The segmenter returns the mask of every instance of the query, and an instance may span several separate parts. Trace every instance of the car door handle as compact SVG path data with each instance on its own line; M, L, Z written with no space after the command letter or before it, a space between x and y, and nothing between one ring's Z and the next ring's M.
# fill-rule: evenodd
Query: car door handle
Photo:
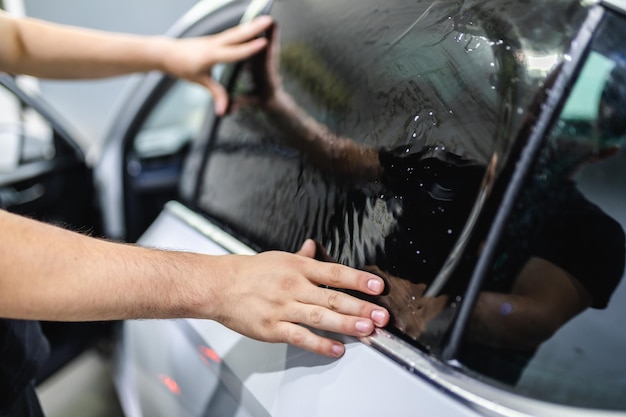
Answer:
M22 190L18 190L12 187L0 188L0 207L4 208L4 209L29 203L33 202L42 197L45 193L45 187L41 184L37 184Z

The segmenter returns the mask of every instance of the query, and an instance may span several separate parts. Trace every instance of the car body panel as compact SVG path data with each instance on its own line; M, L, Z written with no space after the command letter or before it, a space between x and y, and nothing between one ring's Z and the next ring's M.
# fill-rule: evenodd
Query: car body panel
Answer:
M314 416L325 415L584 416L624 416L622 399L613 392L623 379L620 365L607 369L623 347L621 333L605 343L622 308L614 303L607 311L584 311L542 345L519 385L508 385L474 369L464 357L466 330L483 284L489 282L502 235L507 242L519 240L506 229L509 219L524 219L529 206L541 208L542 200L556 200L557 193L529 194L527 190L541 181L542 169L567 159L575 147L552 156L560 122L570 122L569 93L578 89L583 64L595 61L588 71L606 70L589 87L598 97L610 69L623 65L622 36L606 41L607 51L594 40L598 33L622 33L626 2L615 0L602 4L560 0L450 2L427 0L385 3L357 0L343 2L204 0L168 32L170 36L191 36L214 33L271 10L281 28L281 69L286 89L315 121L336 134L377 150L382 157L399 164L409 177L416 166L442 176L452 167L454 188L433 180L426 201L427 212L421 222L451 235L436 268L413 273L416 258L402 251L414 243L386 245L405 207L396 189L385 189L384 180L354 185L338 174L345 166L324 171L302 152L281 142L279 133L255 110L235 111L223 118L215 118L206 95L184 108L166 100L177 92L191 99L198 92L184 83L155 73L140 77L124 102L94 171L98 204L94 207L88 166L69 133L44 106L38 107L65 143L67 167L63 158L21 168L0 180L0 201L9 199L5 187L21 183L20 190L60 173L55 183L84 178L72 211L60 210L65 193L51 194L50 210L71 217L102 208L106 238L138 240L139 245L217 255L251 255L268 249L296 250L304 238L312 237L328 250L326 258L359 268L380 266L429 285L425 297L453 294L443 311L422 332L400 322L418 312L410 293L395 289L396 303L387 303L396 321L362 340L330 334L346 343L346 355L334 361L282 344L254 341L212 321L186 319L124 322L117 341L115 375L120 399L128 416ZM607 210L622 226L624 151L581 178L581 192ZM434 212L467 184L472 187L453 230ZM213 75L240 94L253 61L249 65L218 66ZM198 111L202 113L193 129L168 121ZM591 99L582 124L595 120L599 105ZM25 101L32 100L8 79L0 80ZM422 161L449 164L440 171ZM585 393L601 392L585 403ZM163 203L178 193L180 202ZM407 182L412 187L404 196L423 186ZM619 302L623 288L611 296ZM595 384L587 390L585 376ZM592 332L598 340L585 340Z
M469 369L456 355L485 271L493 264L487 256L470 256L472 262L448 262L476 250L489 231L497 236L486 243L484 254L497 249L497 239L506 222L495 214L512 206L537 158L588 53L589 43L606 19L605 8L593 4L564 1L558 4L539 0L527 5L487 1L461 3L420 1L415 4L336 3L276 1L271 12L281 25L282 75L288 92L320 123L336 133L374 147L405 149L410 154L431 145L455 149L456 155L481 161L481 188L464 215L465 228L456 231L460 244L450 246L443 273L432 275L433 297L461 272L471 287L461 287L440 333L426 338L405 334L406 328L392 326L364 339L342 338L348 348L344 359L330 361L285 345L270 345L245 338L216 323L198 320L180 320L152 323L126 322L118 380L121 388L140 380L154 389L152 394L141 394L141 385L119 390L153 398L161 393L164 402L184 415L215 414L219 403L227 415L341 415L345 414L535 416L624 416L624 412L569 406L541 400L542 396L526 395ZM138 242L145 245L213 254L249 254L268 249L295 250L304 238L312 237L321 242L336 261L362 268L373 258L366 252L383 247L377 237L386 235L394 215L389 202L352 203L355 193L345 183L333 184L341 175L322 176L300 152L281 144L280 136L260 118L236 112L223 118L208 120L193 147L181 179L181 203L170 202ZM223 81L238 92L244 91L247 74L243 66L225 67ZM154 349L150 335L172 342ZM392 305L394 314L412 313L410 307L403 313L402 305Z
M342 416L356 413L360 415L387 415L408 416L416 412L437 415L477 416L476 412L461 402L451 402L439 387L416 377L400 365L373 348L353 338L343 338L347 348L345 356L340 360L329 359L282 344L273 344L256 341L241 335L213 321L193 320L177 320L154 326L144 322L125 322L125 331L133 334L134 344L143 339L143 345L126 352L138 373L146 373L153 381L160 381L158 373L149 374L159 367L174 372L181 394L171 394L159 386L163 395L179 397L181 402L190 400L183 395L184 389L197 390L198 385L203 388L203 393L194 403L210 404L215 391L210 388L223 384L229 393L240 396L241 407L252 409L252 415L282 416L307 415ZM220 255L232 253L187 223L205 224L219 240L228 235L179 204L172 201L137 243L148 246ZM180 343L197 343L186 350L200 357L204 348L210 348L216 355L208 364L196 359L197 366L189 366L189 355L169 356L162 347L160 356L149 339L171 340L178 338ZM245 250L246 246L227 237L227 246L236 245ZM188 415L206 415L207 410L199 409ZM139 358L146 349L152 353ZM174 238L170 230L177 230ZM372 401L383 397L386 401ZM166 410L157 415L168 415ZM391 385L383 381L395 381Z
M209 411L218 404L231 403L230 413L259 416L305 416L381 415L408 416L418 414L466 416L589 416L616 416L625 414L561 406L518 396L471 378L456 370L458 364L441 362L383 330L361 340L334 335L347 344L346 355L338 360L329 359L287 345L259 342L241 335L214 321L191 319L161 321L129 321L125 322L123 344L118 353L117 387L125 409L130 417L170 415L173 409L187 416L213 415ZM145 246L218 255L237 253L252 255L253 251L211 222L179 203L171 201L138 243ZM143 409L128 404L143 397ZM167 386L173 380L178 388L173 392ZM237 399L234 404L220 398Z

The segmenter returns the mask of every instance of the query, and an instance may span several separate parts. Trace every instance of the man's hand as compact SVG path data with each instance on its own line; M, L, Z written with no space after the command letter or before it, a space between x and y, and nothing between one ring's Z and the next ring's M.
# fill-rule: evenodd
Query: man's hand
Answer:
M224 284L215 295L217 316L216 320L236 331L259 340L271 342L285 342L322 355L337 357L343 355L345 348L341 343L316 334L303 326L355 336L366 336L372 333L375 327L386 326L390 314L383 308L339 291L320 287L322 285L359 291L369 295L381 294L384 285L382 279L374 275L338 264L320 262L312 259L315 253L315 243L308 239L298 253L292 254L281 252L268 252L253 256L226 256L220 259L232 266L218 269L232 272L228 278L220 281Z
M228 94L224 86L211 78L211 71L216 63L229 63L243 60L252 56L267 46L267 39L259 36L270 28L273 20L268 16L262 16L249 23L245 23L214 35L194 38L178 39L174 40L164 57L164 67L167 72L177 77L201 84L211 91L214 99L216 113L220 115L224 114L228 106Z
M388 294L378 298L377 302L396 310L396 314L394 314L394 326L410 337L417 340L427 327L428 323L439 315L444 309L448 300L447 295L442 295L435 297L429 297L423 296L427 286L422 283L416 283L390 275L374 265L366 268L367 270L380 276L385 279Z

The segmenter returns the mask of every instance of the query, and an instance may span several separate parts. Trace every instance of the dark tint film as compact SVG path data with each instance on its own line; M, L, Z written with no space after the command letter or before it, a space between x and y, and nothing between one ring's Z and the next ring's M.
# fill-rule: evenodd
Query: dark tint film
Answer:
M621 409L626 408L626 366L622 358L626 345L626 336L620 323L625 314L626 289L623 285L625 251L626 201L624 191L626 187L626 49L623 44L626 34L626 21L610 15L603 23L565 104L517 201L498 253L472 316L461 358L465 365L526 395L560 403L598 408Z
M320 257L380 273L388 282L389 294L379 300L393 311L395 329L409 339L420 340L423 346L436 346L448 326L465 286L465 273L454 279L450 278L469 243L473 222L492 181L509 157L526 111L567 49L585 13L576 2L536 2L532 5L498 1L470 2L391 1L382 3L365 0L329 1L276 1L272 13L280 25L268 53L243 67L236 78L235 93L242 97L234 112L222 119L205 168L198 206L260 249L296 250L309 236L321 244ZM532 57L548 57L534 62Z

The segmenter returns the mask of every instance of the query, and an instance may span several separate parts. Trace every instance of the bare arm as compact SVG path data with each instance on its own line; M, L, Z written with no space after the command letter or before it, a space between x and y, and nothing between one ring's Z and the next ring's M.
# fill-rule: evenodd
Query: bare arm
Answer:
M340 356L344 350L340 343L314 334L300 324L356 336L369 335L376 326L385 326L389 315L383 308L338 291L322 288L318 284L356 290L372 295L381 293L383 285L382 280L376 276L340 265L319 262L310 258L315 252L315 244L308 240L298 254L270 252L254 256L211 256L189 253L157 250L99 240L5 212L0 210L0 228L3 234L0 244L0 317L65 321L101 320L139 318L172 318L183 317L212 319L253 338L274 342L287 342L311 351L330 356Z
M269 32L270 43L267 48L252 59L252 69L256 90L253 97L245 97L239 101L240 105L247 102L259 106L272 121L272 125L279 128L286 144L303 152L321 169L332 170L341 177L362 181L372 181L378 179L381 173L381 169L377 150L372 148L361 145L350 138L337 135L306 113L284 89L279 72L279 57L280 51L278 27L275 23Z
M480 293L476 306L472 315L469 332L471 340L489 345L513 347L517 349L533 349L548 338L565 323L591 305L591 297L579 281L553 263L540 258L531 258L516 279L514 286L510 294L487 292Z
M217 112L222 114L226 108L227 95L223 87L211 79L211 69L217 62L232 62L244 59L258 52L265 47L267 40L256 37L271 25L271 18L263 17L212 36L183 39L173 39L161 36L142 36L98 31L55 24L28 18L16 18L0 11L0 70L11 73L31 75L42 78L65 79L96 78L109 77L137 72L160 71L204 85L215 95Z

